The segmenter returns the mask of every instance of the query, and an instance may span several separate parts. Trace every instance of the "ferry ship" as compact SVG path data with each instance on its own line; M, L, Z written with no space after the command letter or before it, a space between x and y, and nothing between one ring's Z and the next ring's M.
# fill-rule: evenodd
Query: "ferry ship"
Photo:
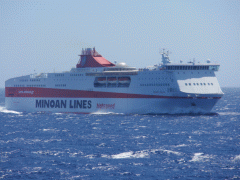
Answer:
M33 74L9 79L5 83L5 105L7 109L23 112L48 112L71 113L106 113L110 112L114 113L137 114L164 114L199 113L209 113L217 102L223 95L217 79L214 73L219 70L220 64L213 63L209 60L203 64L192 62L184 63L171 63L168 52L163 51L161 54L162 58L162 63L150 67L139 69L127 66L126 63L113 63L107 60L96 51L95 48L87 48L82 50L79 61L76 66L69 71L58 73L49 73Z

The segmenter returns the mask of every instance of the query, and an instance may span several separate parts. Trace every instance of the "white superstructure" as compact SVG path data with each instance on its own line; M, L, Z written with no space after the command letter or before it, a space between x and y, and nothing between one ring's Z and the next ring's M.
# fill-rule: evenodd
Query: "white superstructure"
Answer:
M107 112L122 113L154 114L169 113L209 113L213 107L223 94L216 77L215 72L219 70L219 65L210 63L203 64L191 62L186 64L172 64L169 59L168 54L163 51L162 56L162 64L156 65L151 68L138 69L130 67L123 63L114 64L108 61L95 51L95 49L88 48L82 50L81 58L75 69L73 67L69 72L57 73L43 73L38 75L34 74L10 79L6 81L5 86L6 97L5 100L7 109L19 111L63 112L82 113Z

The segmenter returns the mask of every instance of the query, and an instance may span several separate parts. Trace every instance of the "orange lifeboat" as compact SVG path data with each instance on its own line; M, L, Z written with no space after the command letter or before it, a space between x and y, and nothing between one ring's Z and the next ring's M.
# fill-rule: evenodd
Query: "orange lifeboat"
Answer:
M130 81L130 77L119 77L118 79L119 83L129 83Z
M98 83L106 83L106 77L99 77L98 79Z
M116 83L117 82L117 78L115 77L108 77L107 81L108 79L108 83Z

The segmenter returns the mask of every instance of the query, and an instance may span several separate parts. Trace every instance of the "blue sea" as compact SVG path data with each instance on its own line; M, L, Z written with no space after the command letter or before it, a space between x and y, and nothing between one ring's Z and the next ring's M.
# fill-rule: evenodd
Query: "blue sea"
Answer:
M0 119L1 123L0 130L0 179L81 179L85 180L92 179L187 179L240 179L240 88L223 88L224 96L216 105L212 111L213 113L205 115L140 115L136 114L132 115L118 114L92 114L88 115L70 114L63 114L55 113L51 114L33 113L24 113L6 110L4 106L4 90L1 88L0 97Z

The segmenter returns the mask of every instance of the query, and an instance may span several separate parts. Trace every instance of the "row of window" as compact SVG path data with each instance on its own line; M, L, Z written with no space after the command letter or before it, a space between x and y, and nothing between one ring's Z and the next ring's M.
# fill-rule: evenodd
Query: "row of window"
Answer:
M39 83L40 79L29 79L29 82L30 81L34 82L33 81L35 82L38 81ZM28 82L28 80L28 79L19 79L20 82Z
M105 67L104 71L122 71L133 70L137 70L134 68L108 68L110 69L106 68Z
M211 70L209 73L210 74L212 74ZM177 73L180 74L180 72ZM185 72L182 73L185 74ZM193 72L190 73L193 74ZM200 74L200 72L197 73ZM207 72L204 73L207 74Z
M64 74L60 73L62 74L55 74L55 77L64 76Z
M66 84L55 84L55 87L66 87Z
M169 70L209 70L209 66L166 66L166 69Z
M40 81L40 79L30 79L30 81Z
M197 86L202 85L200 86L205 85L213 85L213 83L193 83L194 87L196 84ZM191 86L191 83L185 83L185 86L189 86L187 85Z
M70 76L83 76L83 74L70 74Z
M148 84L140 84L140 86L170 86L170 84L166 83L152 83Z
M14 87L26 87L23 85L14 85Z
M52 79L55 81L74 81L72 80L77 81L83 81L87 79L80 78L78 79Z
M152 80L156 79L157 80L167 80L169 78L167 77L162 77L160 78L139 78L139 80L148 80L146 79ZM171 79L170 77L169 79Z
M26 87L46 87L46 85L42 84L39 84L35 85L26 85ZM14 85L14 87L25 87L25 85Z
M35 85L27 85L27 87L45 87L47 86L42 84L39 84Z

